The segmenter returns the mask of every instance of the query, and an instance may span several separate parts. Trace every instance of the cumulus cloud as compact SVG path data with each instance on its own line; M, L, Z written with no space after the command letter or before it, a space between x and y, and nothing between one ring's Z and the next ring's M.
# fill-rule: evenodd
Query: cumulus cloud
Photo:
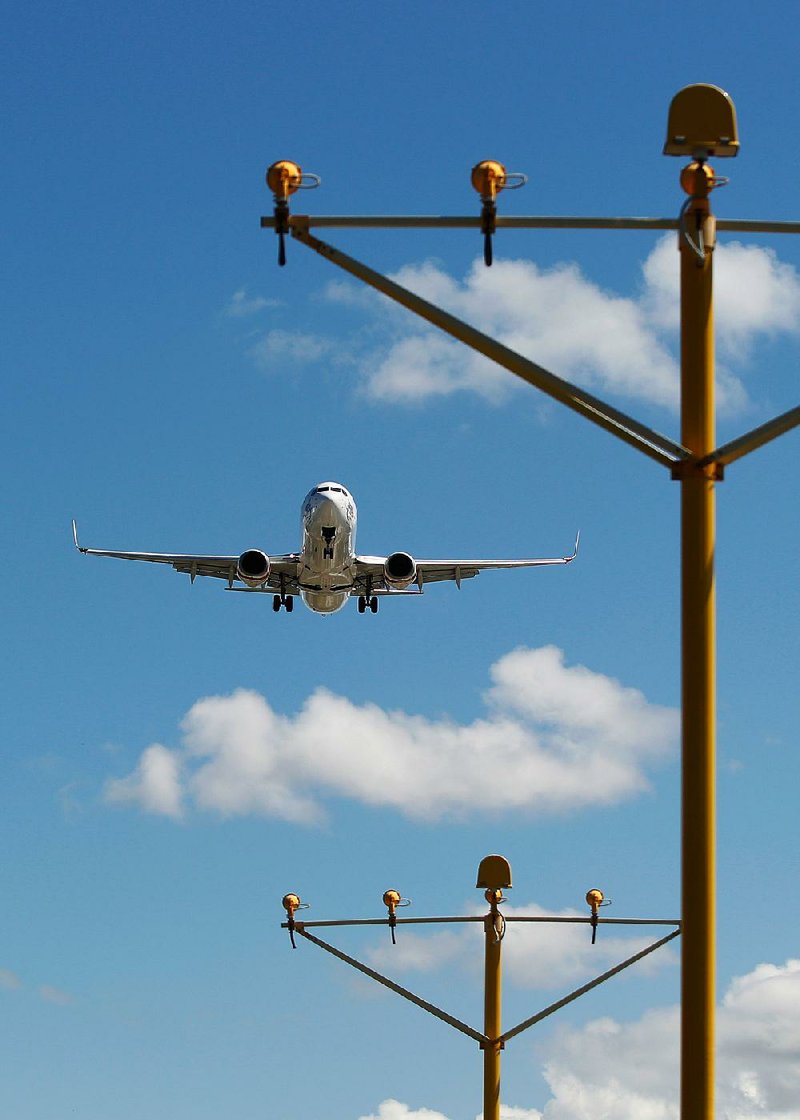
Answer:
M800 323L800 278L792 266L780 261L772 249L735 242L722 242L716 248L714 258L715 316L718 348L728 356L751 344L758 334L797 333ZM674 237L668 235L659 241L642 266L645 286L642 302L648 319L659 326L677 330L679 323L679 277Z
M720 409L731 413L743 408L747 400L746 388L735 372L748 358L755 343L761 335L770 338L782 333L796 335L800 329L800 277L792 266L780 261L772 249L730 242L719 244L715 251L714 267L715 305L714 309L716 346L718 355L717 390ZM677 332L679 325L679 280L674 239L670 236L661 239L642 266L645 284L642 302L645 313L655 328Z
M621 1023L609 1018L594 1020L581 1029L563 1028L547 1043L544 1076L552 1095L542 1109L501 1106L501 1120L596 1120L600 1117L612 1117L616 1120L679 1120L679 1008L672 1007L647 1011L637 1022ZM726 1120L800 1120L800 960L789 960L783 965L763 964L731 983L717 1012L716 1114ZM435 1114L415 1112L395 1100L383 1102L392 1110L362 1120L413 1120Z
M679 258L674 234L668 234L657 243L642 265L642 286L635 296L623 296L594 284L574 262L543 269L526 260L499 260L488 270L477 260L460 281L432 261L408 266L392 277L406 287L557 374L598 392L675 409L678 399ZM371 400L411 404L460 392L472 393L497 404L508 398L520 384L511 374L381 297L336 281L325 290L327 300L371 310L378 343L363 332L356 347L350 343L344 353L334 340L290 332L269 332L254 350L262 363L269 366L287 356L297 362L313 362L337 354L339 360L358 369L363 393ZM717 391L720 410L730 413L744 408L748 399L738 372L758 337L800 331L800 275L769 249L723 241L715 251L715 317L720 358Z
M562 650L549 646L536 649L517 649L491 666L492 685L485 696L487 715L468 724L383 709L374 704L358 705L323 688L314 691L294 716L276 714L266 697L247 689L198 701L182 721L183 747L148 746L131 775L110 780L104 789L107 801L135 803L150 812L179 818L185 803L222 815L260 814L311 825L323 818L325 797L346 797L367 805L386 807L419 819L433 820L498 809L551 813L616 803L648 789L647 768L675 746L678 723L677 711L652 704L638 691L582 666L566 666Z
M545 1120L587 1120L605 1111L623 1120L645 1117L677 1119L679 1012L677 1008L652 1010L636 1023L621 1024L609 1019L598 1020L579 1031L566 1031L557 1037L544 1074L554 1096L544 1109ZM729 1120L754 1120L755 1116L779 1120L798 1120L800 1093L800 961L790 960L784 966L760 965L753 972L732 982L717 1013L717 1114Z
M142 754L135 771L125 778L108 780L105 787L105 797L107 801L120 803L129 802L137 803L147 812L178 818L182 816L182 792L180 780L180 760L176 754L159 744L152 744Z
M512 349L563 376L575 379L590 387L601 387L626 395L672 406L676 398L677 374L674 359L649 325L641 303L603 290L586 278L576 264L563 264L545 270L528 261L506 260L488 269L476 260L462 282L457 282L432 263L403 268L395 277L398 282L459 316ZM394 400L469 389L491 399L512 389L516 381L492 363L455 342L444 339L407 317L408 338L395 341L369 374L367 390L374 397ZM437 336L442 344L437 350L435 363L429 371L430 388L415 375L410 386L404 382L402 366L403 351L409 339L426 342Z
M558 989L559 996L639 952L669 930L633 935L620 934L619 927L604 927L593 946L587 925L567 923L549 924L508 922L504 941L504 970L514 986L547 991ZM369 953L371 963L380 969L396 974L435 971L446 965L454 965L466 971L474 971L475 960L480 960L484 927L476 923L458 927L458 932L437 933L426 936L405 927L396 946L379 945ZM565 909L555 912L533 902L515 906L504 904L503 913L508 917L523 915L531 917L587 917L588 910ZM677 957L669 947L663 947L637 965L638 975L674 964ZM483 915L487 907L468 906L466 913Z

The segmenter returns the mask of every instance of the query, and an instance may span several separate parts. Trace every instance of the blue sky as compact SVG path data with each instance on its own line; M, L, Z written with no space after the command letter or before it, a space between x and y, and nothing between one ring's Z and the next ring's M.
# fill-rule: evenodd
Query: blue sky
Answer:
M272 203L262 173L275 158L293 158L324 181L292 206L315 213L478 213L469 168L488 157L529 175L526 189L500 197L501 213L676 215L680 161L661 156L669 99L687 82L710 81L730 91L739 113L742 154L717 166L732 182L712 200L719 216L796 219L797 14L790 4L495 6L147 3L9 8L2 52L6 202L3 250L5 631L0 1002L6 1060L0 1111L16 1120L329 1116L330 1120L472 1120L481 1104L478 1048L304 944L293 954L280 924L287 889L313 903L308 917L378 916L387 886L413 898L413 915L468 912L479 858L497 850L513 863L515 907L567 912L596 884L614 900L613 916L678 914L678 491L664 470L373 298L297 243L279 271L274 236L258 227ZM734 465L718 490L720 1098L729 1116L794 1117L800 1089L796 891L797 433ZM675 438L675 244L650 233L501 232L489 275L472 231L332 231L329 239ZM464 556L561 555L582 529L580 561L566 569L496 574L384 606L377 617L272 614L267 603L162 570L76 556L69 518L92 547L234 553L253 546L280 553L297 547L301 496L323 478L341 479L357 497L361 551ZM578 1120L591 1114L674 1116L677 954L604 987L505 1050L503 1099L511 1120ZM721 443L797 404L800 246L791 238L722 238L717 257ZM393 957L384 935L342 934L338 943L479 1026L481 943L402 932ZM506 1015L510 1026L628 952L603 931L594 956L582 941L508 937Z

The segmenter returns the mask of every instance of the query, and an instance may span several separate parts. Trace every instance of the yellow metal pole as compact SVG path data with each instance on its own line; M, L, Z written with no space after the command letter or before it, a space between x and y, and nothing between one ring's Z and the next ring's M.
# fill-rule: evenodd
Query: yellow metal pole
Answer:
M484 1057L484 1120L499 1120L500 1110L500 1055L502 1044L499 1039L502 1032L501 1021L502 940L504 920L497 907L498 902L502 899L502 890L486 890L485 896L490 903L491 908L484 921L485 933L485 994L484 1033L489 1041L483 1043Z
M681 481L682 569L682 954L681 1005L681 1120L714 1120L715 907L715 466L680 466L675 470ZM708 199L714 172L704 164L690 164L680 179L690 198L680 239L681 281L681 442L700 460L714 448L714 371L712 262L715 226Z

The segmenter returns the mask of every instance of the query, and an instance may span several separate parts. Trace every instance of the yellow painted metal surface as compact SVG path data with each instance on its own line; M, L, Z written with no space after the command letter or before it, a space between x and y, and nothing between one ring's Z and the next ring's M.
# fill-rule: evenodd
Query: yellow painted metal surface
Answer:
M479 866L476 885L477 888L500 889L510 889L512 885L511 870L509 862L501 855L489 855L482 859Z
M684 88L676 94L670 105L664 154L699 158L736 156L739 149L738 130L735 107L729 95L719 87L702 82Z
M588 904L594 913L604 901L604 895L602 891L596 888L595 888L588 891L585 897Z
M715 928L715 669L715 483L712 471L698 467L684 472L681 482L682 659L682 895L681 1120L714 1120ZM714 449L714 437L713 241L701 258L683 236L680 242L681 307L681 441L700 461ZM708 198L694 198L686 216L688 233L695 239L710 213Z
M494 201L498 192L505 186L506 176L506 169L504 165L494 160L484 160L473 167L471 174L471 181L474 188L480 195L483 200Z
M302 171L298 164L289 160L279 160L272 164L266 172L266 181L276 200L285 200L300 188L302 181Z
M502 922L502 916L498 915L497 902L493 900L490 911L485 920L485 988L484 1033L489 1041L483 1043L484 1061L484 1120L500 1120L500 1096L501 1054L502 1044L499 1040L502 1033L501 1018L502 942L498 919Z

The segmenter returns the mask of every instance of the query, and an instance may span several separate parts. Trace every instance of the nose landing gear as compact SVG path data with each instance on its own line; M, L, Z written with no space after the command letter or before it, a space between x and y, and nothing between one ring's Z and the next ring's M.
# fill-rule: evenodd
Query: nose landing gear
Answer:
M336 533L336 528L324 526L321 531L322 536L325 542L325 546L323 550L323 559L333 559L334 555L333 548L333 544Z

